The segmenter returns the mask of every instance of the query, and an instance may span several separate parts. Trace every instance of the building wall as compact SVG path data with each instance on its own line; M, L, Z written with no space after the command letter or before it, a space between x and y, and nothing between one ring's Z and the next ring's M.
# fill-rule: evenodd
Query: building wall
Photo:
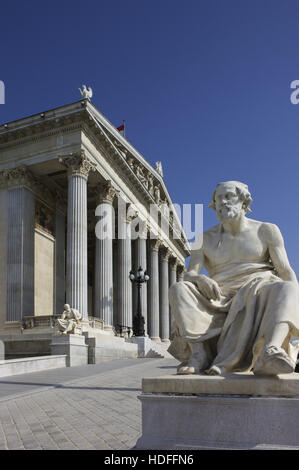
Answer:
M35 231L35 268L34 272L35 276L34 283L34 312L35 316L46 315L53 315L54 305L54 264L55 244L55 240L53 236L36 228Z

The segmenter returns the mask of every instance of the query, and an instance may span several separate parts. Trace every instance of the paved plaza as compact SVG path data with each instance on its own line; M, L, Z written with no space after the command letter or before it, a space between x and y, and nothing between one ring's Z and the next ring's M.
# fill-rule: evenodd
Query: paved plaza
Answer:
M178 362L174 359L165 358L163 359L132 359L112 361L100 364L57 369L27 374L0 378L0 450L125 450L132 449L141 433L141 404L137 397L141 392L141 377L152 377L175 373Z

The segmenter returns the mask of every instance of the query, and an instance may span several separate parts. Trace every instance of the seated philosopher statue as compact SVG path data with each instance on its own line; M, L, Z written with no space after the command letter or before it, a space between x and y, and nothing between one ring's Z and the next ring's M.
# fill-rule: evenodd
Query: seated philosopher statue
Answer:
M247 185L236 181L230 181L217 184L210 205L215 210L220 223L204 233L202 246L192 250L189 265L183 281L175 283L170 287L169 298L174 320L174 333L169 351L175 358L182 362L177 368L177 374L194 374L202 372L212 375L219 375L236 372L252 372L257 375L273 375L291 373L295 370L298 349L290 342L290 338L299 338L299 291L297 278L289 263L280 231L276 225L247 218L245 214L250 211L251 197ZM204 266L211 277L200 274Z
M82 315L75 309L71 308L69 304L65 304L64 306L64 310L60 317L57 321L59 330L63 335L80 333L81 335L81 325Z

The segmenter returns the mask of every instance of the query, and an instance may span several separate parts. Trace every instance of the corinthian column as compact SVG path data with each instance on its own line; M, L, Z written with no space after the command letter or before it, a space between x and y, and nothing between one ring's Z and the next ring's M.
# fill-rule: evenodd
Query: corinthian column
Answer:
M173 257L172 256L169 260L169 287L173 285L173 284L177 282L177 268L178 262L177 258ZM169 308L169 327L170 337L171 335L172 328L173 322L173 316L170 306Z
M149 309L148 316L149 314L150 335L151 339L155 341L160 341L159 330L159 249L161 242L159 239L151 239L150 242L150 269L149 274L150 278L149 283Z
M30 316L34 315L34 221L35 199L33 193L25 187L21 187L8 190L8 230L7 253L7 298L6 321L21 321L26 316Z
M160 251L160 306L161 328L161 341L169 341L169 302L168 298L169 282L169 268L168 263L170 252L168 248L163 245Z
M88 175L91 170L95 171L95 165L88 160L83 151L77 153L62 157L58 160L68 168L68 197L67 220L67 253L66 276L66 301L71 307L76 309L82 314L83 318L88 321L88 289L87 266L87 185Z
M124 210L121 210L120 205L120 201L119 199L118 228L118 281L119 285L118 300L118 323L124 327L132 327L132 284L129 277L129 274L132 268L131 230L130 224L136 216L136 212L131 207L124 204Z
M96 225L95 264L95 281L94 285L95 291L95 316L105 321L105 329L112 329L113 321L113 243L114 235L113 231L114 217L114 209L112 205L117 190L112 185L111 181L107 181L104 185L99 188L98 195L97 206L95 215L102 217Z

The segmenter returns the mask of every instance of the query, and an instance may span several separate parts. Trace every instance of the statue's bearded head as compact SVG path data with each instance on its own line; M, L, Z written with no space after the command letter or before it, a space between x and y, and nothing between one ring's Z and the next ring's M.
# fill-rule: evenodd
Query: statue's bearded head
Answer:
M251 195L246 184L236 181L228 181L226 182L222 182L218 184L215 191L213 192L212 199L209 206L216 210L217 217L220 222L228 221L238 217L242 213L251 212L250 207L252 200Z

